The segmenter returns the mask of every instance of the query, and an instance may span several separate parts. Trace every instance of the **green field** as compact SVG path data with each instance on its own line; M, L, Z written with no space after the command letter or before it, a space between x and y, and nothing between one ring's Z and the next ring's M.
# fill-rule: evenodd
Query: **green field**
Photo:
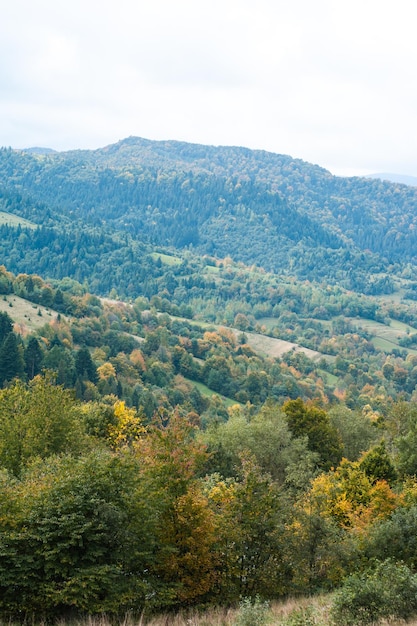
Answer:
M217 274L220 272L220 268L216 266L207 265L204 270L206 274L207 273L212 274Z
M385 352L390 352L394 349L400 349L405 351L409 354L417 354L417 350L413 348L403 347L399 345L399 339L405 336L409 333L417 333L417 329L397 320L391 320L389 325L364 318L346 318L355 326L364 330L373 336L371 340L376 348Z
M163 264L165 265L172 266L179 265L182 263L182 259L179 257L174 256L161 253L157 253L155 252L151 254L151 255L154 260L156 260L160 259Z
M322 369L317 369L317 373L323 380L325 384L333 388L336 388L338 383L338 377Z
M224 402L224 404L228 407L239 404L236 400L233 400L222 395L212 390L202 383L194 381L190 379L185 379L198 389L202 396L209 397L216 395L220 397Z

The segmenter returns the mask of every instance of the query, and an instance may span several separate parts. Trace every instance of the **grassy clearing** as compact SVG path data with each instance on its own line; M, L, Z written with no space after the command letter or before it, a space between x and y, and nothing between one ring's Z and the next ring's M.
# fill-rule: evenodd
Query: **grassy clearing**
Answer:
M410 332L417 332L417 330L410 326L396 320L392 320L389 325L378 322L374 320L370 320L365 318L346 318L355 326L362 328L368 332L388 340L394 343L398 342L399 338L407 334L407 330Z
M317 369L317 373L323 380L325 384L329 386L334 388L337 387L338 381L338 377L322 369Z
M273 328L277 326L277 319L273 317L262 317L264 318L257 319L257 323L262 327L263 326L265 327L267 331L271 331Z
M34 229L38 228L38 225L22 217L2 211L0 211L0 225L7 224L14 227L20 226L28 228Z
M34 332L57 317L57 313L49 308L30 302L10 293L9 295L0 297L0 311L8 314L15 324L15 331L24 336L29 333ZM61 315L62 319L66 319L65 316Z
M252 349L262 355L274 358L280 358L284 354L293 350L303 352L308 357L313 360L318 360L326 356L314 350L306 348L294 343L260 334L259 333L245 332L247 338L247 342ZM233 330L238 337L242 334L241 331Z
M233 400L222 395L212 390L201 382L194 381L190 379L186 379L190 383L198 389L202 396L209 397L216 395L220 397L224 402L224 404L228 407L239 404L236 400Z
M377 349L388 353L397 348L404 350L409 354L417 355L417 350L413 348L406 348L399 345L399 339L405 336L409 333L417 333L417 329L406 324L396 320L392 320L389 325L364 318L346 318L354 325L373 335L372 342Z
M265 357L276 358L280 358L284 354L292 350L300 351L313 360L317 360L324 358L331 361L335 358L311 349L303 347L298 344L256 333L247 331L243 331L223 325L209 323L199 320L191 320L179 317L170 316L174 319L177 319L198 326L202 328L219 330L221 328L226 328L232 331L237 338L240 338L243 333L246 336L248 345L256 352Z
M181 264L182 263L182 259L178 257L161 253L157 253L155 252L151 254L151 255L154 260L161 260L161 262L165 265L172 266L176 266Z

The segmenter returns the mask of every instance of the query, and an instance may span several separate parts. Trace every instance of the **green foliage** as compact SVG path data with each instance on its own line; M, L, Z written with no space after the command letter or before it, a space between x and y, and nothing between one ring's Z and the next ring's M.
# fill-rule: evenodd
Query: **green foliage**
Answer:
M238 613L233 626L266 626L271 621L272 617L270 611L270 606L268 602L262 600L258 594L255 598L245 597L240 601Z
M105 612L114 613L144 601L145 586L135 568L140 566L138 560L132 562L132 556L145 549L144 533L131 534L128 514L134 512L128 501L135 495L135 475L130 461L115 458L107 453L96 453L86 458L56 457L34 464L25 474L20 483L16 483L4 476L1 484L2 514L0 522L0 610L3 615L22 618L43 618L60 615L69 610L97 613Z
M414 571L417 571L417 548L416 544L417 528L417 508L415 505L410 507L400 507L394 511L388 519L382 520L371 528L366 540L364 552L368 558L374 558L379 559L390 558L400 560Z
M337 431L342 439L343 449L343 457L355 462L370 446L380 436L376 425L371 421L369 417L358 410L355 411L342 404L332 407L329 411L329 417L330 423Z
M384 618L408 619L417 613L417 577L406 565L387 560L376 564L373 569L369 569L361 573L349 576L335 596L332 609L332 615L336 626L364 626L368 624L374 624Z
M75 363L75 370L78 377L84 378L96 384L98 380L97 372L96 368L92 360L90 352L87 348L81 348L76 352Z
M320 460L319 465L324 469L336 466L340 461L342 457L342 444L340 436L336 430L331 424L328 415L324 410L314 406L308 406L304 404L302 400L298 398L299 399L287 401L283 406L283 410L287 418L289 428L295 437L308 436L308 446L311 451L320 455Z
M33 379L37 375L41 373L44 355L38 340L34 337L30 337L26 347L25 346L24 354L25 372L29 380Z
M417 568L415 502L400 479L416 473L416 408L417 359L413 349L417 325L415 305L362 296L393 292L397 280L415 297L415 285L408 280L415 270L415 191L379 183L337 179L318 168L280 156L166 143L155 145L131 138L103 152L35 157L0 149L0 173L9 189L0 189L0 208L44 225L29 232L21 226L0 225L0 252L17 276L0 267L0 294L12 293L59 311L43 311L38 339L26 336L25 318L13 324L7 313L0 314L0 382L8 386L0 391L0 610L5 617L50 617L69 611L98 613L238 601L243 595L242 621L262 623L262 598L331 589L360 564L388 555ZM373 619L382 604L405 616L403 609L385 597L373 571L353 581L359 620ZM385 564L378 574L388 588L390 576L404 582L394 593L406 598L408 572ZM314 616L303 610L288 617L291 625L314 624ZM299 347L282 355L288 341L309 350L310 359ZM241 404L228 409L219 393ZM38 376L42 366L56 374L56 378ZM17 315L17 303L5 300L1 303ZM155 251L151 243L183 248ZM204 398L196 391L195 382L206 385ZM51 281L22 272L38 271ZM196 256L195 250L222 258ZM413 606L414 581L407 602ZM118 300L101 300L88 291ZM246 332L238 336L224 324ZM262 268L284 270L277 276ZM385 481L396 482L395 493Z
M397 478L397 472L393 462L386 448L385 442L381 440L381 443L367 451L361 458L359 466L374 483L378 480L384 480L391 484L395 482Z
M3 343L6 337L13 329L13 321L9 315L5 312L0 312L0 345Z
M272 481L270 477L262 472L252 459L243 459L238 480L216 482L210 493L210 498L221 513L218 530L218 549L221 555L221 563L218 584L220 595L231 603L242 597L254 597L258 595L268 598L279 597L287 591L290 580L290 566L286 556L285 528L288 512L285 508L285 500L280 492L277 484Z
M20 340L14 332L9 332L6 336L0 347L0 387L3 386L5 382L8 382L16 378L23 376L24 370L23 347Z
M313 473L316 456L307 449L307 439L297 439L293 438L284 415L279 406L271 404L263 407L257 414L250 416L245 414L245 410L236 407L229 411L229 418L225 423L211 425L203 436L203 440L208 443L212 456L211 463L226 476L235 475L240 463L240 458L248 451L255 459L264 472L269 473L277 483L282 484L286 482L293 485L307 484Z
M69 452L78 453L85 447L85 439L80 418L80 410L69 392L58 386L54 385L53 378L37 376L28 385L18 380L10 387L0 391L0 466L18 476L26 464L32 459L38 457L45 458L53 454Z
M0 193L0 208L16 218L14 223L0 225L2 258L14 272L34 271L59 279L66 277L81 284L87 279L91 290L108 294L113 288L118 294L150 297L164 290L171 295L181 285L182 259L177 251L191 246L201 254L233 259L277 272L290 272L302 279L326 280L370 295L392 293L396 286L390 272L410 272L415 259L416 236L414 226L415 188L374 180L334 177L323 169L286 156L235 148L215 148L173 143L144 142L137 138L130 138L104 150L58 153L41 156L10 150L0 152L0 173L3 183ZM146 255L144 241L171 248ZM200 277L188 277L187 290L207 282ZM1 293L9 293L7 275L3 275ZM43 226L30 230L24 227L25 219ZM45 304L51 305L51 293L44 292ZM95 210L100 203L100 219ZM412 283L407 294L414 294ZM44 249L55 252L45 256ZM167 258L176 262L167 266Z

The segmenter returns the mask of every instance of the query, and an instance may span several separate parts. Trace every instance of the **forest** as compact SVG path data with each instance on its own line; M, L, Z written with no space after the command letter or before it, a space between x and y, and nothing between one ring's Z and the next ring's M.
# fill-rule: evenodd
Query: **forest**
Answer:
M226 319L202 322L202 295L191 302L200 304L200 314L187 303L182 310L165 296L139 297L132 302L96 297L74 280L47 281L34 274L14 274L3 267L1 271L0 354L0 475L2 511L0 522L0 614L4 620L52 620L76 614L139 615L196 607L235 606L245 598L271 600L336 592L359 577L379 567L378 581L396 566L407 584L413 584L417 555L414 538L417 515L416 450L417 416L413 394L415 386L412 332L402 334L406 345L388 354L373 344L368 330L354 330L346 316L363 316L377 324L402 317L412 323L411 308L343 292L333 296L310 284L274 283L276 276L246 271L248 292L253 293L252 309L230 308ZM297 339L299 348L275 357L257 352L253 339L261 337L284 342L273 335ZM228 264L213 274L220 280L224 273L225 294L244 268ZM172 272L172 259L162 254L153 258L159 272ZM271 311L261 299L266 280L270 281L268 305L277 300ZM317 349L311 358L301 349L307 340ZM275 320L270 332L261 322ZM206 316L214 310L208 297ZM415 610L408 600L410 616Z
M130 138L101 150L43 154L0 149L0 520L0 619L6 622L45 622L105 614L113 621L130 614L141 620L163 612L242 606L255 612L264 603L291 598L329 597L334 626L357 626L388 618L407 619L417 614L417 407L417 291L414 228L415 188L374 180L337 178L320 168L288 157L238 148L219 148ZM298 626L319 625L307 612L279 623Z
M404 270L416 263L415 188L374 179L334 177L324 169L287 156L238 148L220 148L175 142L152 142L132 137L100 150L48 154L0 148L0 210L32 222L31 237L13 238L5 224L1 233L3 261L12 272L29 271L29 257L35 260L31 270L49 278L71 277L83 282L93 261L91 253L99 243L100 257L131 268L146 243L220 258L231 257L235 261L305 280L321 280L370 295L391 293L395 276L402 278ZM52 240L61 259L57 267L39 251ZM70 261L73 245L79 246L80 268ZM101 293L105 295L108 284L100 284ZM70 246L67 239L77 240ZM119 276L113 280L116 289Z

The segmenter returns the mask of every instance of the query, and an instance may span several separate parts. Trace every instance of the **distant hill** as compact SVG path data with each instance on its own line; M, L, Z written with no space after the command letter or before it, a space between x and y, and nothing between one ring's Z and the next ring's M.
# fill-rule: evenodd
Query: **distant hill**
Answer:
M4 225L0 250L5 261L13 271L33 270L52 277L87 277L98 270L97 251L102 244L117 259L137 258L135 246L145 244L223 258L230 256L236 261L304 279L334 282L365 293L387 293L393 289L392 278L394 273L401 276L402 266L417 264L417 189L377 179L336 177L321 167L284 155L238 147L215 147L172 141L156 141L131 137L97 150L77 150L66 152L46 152L36 148L28 151L0 149L0 209L42 225L42 229L30 239L17 239ZM76 264L69 260L75 245L79 247ZM94 255L85 254L94 241Z
M405 175L390 173L375 173L366 177L368 178L385 180L393 183L397 183L417 187L417 177Z
M23 152L27 152L27 153L44 155L49 154L55 153L56 151L50 148L44 147L31 147L29 148L23 149Z

